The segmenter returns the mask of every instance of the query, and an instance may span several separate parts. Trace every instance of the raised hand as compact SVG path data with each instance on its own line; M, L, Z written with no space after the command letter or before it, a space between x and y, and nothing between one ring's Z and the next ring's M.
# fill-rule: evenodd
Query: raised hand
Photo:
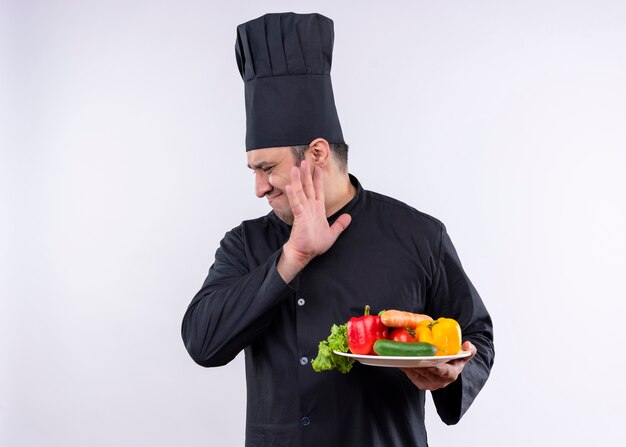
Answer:
M327 220L323 182L323 170L317 166L311 171L308 161L302 161L300 167L293 167L291 171L291 183L285 187L294 218L290 238L283 247L283 252L277 266L279 274L286 282L290 282L313 258L324 253L332 246L339 236L351 222L351 216L347 214L340 215L330 227Z

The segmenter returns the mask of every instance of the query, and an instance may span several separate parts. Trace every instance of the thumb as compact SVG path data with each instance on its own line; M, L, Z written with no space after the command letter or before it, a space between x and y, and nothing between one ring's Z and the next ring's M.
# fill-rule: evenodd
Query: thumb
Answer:
M351 216L348 214L343 214L337 218L335 222L331 225L330 230L336 240L342 232L346 229L351 222Z

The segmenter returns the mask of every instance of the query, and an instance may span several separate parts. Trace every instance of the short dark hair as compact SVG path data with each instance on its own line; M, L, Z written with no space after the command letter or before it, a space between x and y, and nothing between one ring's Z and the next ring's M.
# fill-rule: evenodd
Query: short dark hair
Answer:
M329 146L332 154L337 162L339 166L342 171L347 172L348 152L349 145L342 143L330 143ZM297 145L295 146L291 146L292 153L297 165L299 165L302 160L304 160L304 156L305 152L309 149L309 145Z

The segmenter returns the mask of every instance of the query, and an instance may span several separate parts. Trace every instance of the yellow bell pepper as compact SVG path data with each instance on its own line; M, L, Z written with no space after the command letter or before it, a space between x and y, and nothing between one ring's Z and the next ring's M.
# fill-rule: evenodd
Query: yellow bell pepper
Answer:
M448 355L456 355L461 349L461 329L459 323L453 319L443 317L432 321L426 320L419 322L415 330L416 336L420 342L427 342L432 344L437 347L437 351L435 355L439 356Z

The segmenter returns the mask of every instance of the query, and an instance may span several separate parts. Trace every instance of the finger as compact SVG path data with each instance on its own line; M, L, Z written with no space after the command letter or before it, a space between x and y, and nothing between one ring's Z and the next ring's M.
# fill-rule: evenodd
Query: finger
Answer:
M424 375L424 368L400 368L404 373L410 376L414 376L419 377Z
M343 214L337 218L330 228L330 229L335 241L339 236L347 227L351 221L351 216L348 214Z
M462 345L462 350L466 351L470 351L473 353L471 354L476 354L477 350L477 348L469 341L465 341Z
M469 351L470 355L461 359L465 363L466 363L474 357L477 353L477 348L471 342L467 341L465 341L462 345L462 350L465 351Z
M308 199L315 199L316 197L313 182L310 165L307 161L303 160L300 167L301 173L302 182L304 193Z
M315 194L316 199L325 204L325 197L323 183L323 170L319 167L316 166L313 170L313 182Z
M428 380L424 378L423 373L420 368L400 368L413 383L417 386L421 388L426 385L424 381Z
M429 391L434 391L443 388L451 383L449 380L442 378L424 378L423 385L423 389Z
M448 375L448 372L446 368L447 364L442 364L444 365L439 365L426 368L424 368L426 374L438 377L444 377Z
M425 371L428 368L412 368L408 369L402 369L405 373L411 382L418 388L424 390L435 390L441 388L446 385L445 381L438 377L430 375Z
M299 201L302 207L306 201L306 196L304 193L302 186L300 170L294 166L291 170L291 186L294 195Z
M294 190L292 185L286 184L285 189L290 206L294 216L302 213L303 209L300 200Z

